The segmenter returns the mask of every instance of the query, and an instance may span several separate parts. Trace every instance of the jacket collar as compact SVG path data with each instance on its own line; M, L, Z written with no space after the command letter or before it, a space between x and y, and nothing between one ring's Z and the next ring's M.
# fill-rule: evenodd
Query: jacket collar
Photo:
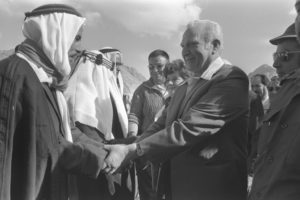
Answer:
M211 80L213 76L224 64L223 58L219 57L213 61L203 73L201 76L201 78L207 80Z
M281 81L281 86L277 93L274 96L271 103L269 111L265 114L264 121L268 121L272 116L288 105L295 96L300 94L300 70L296 70L293 74L289 74L291 75L286 77Z
M165 87L160 87L154 84L153 80L151 78L141 84L143 85L143 86L149 89L152 89L158 92L164 96L164 98L167 94L167 91Z

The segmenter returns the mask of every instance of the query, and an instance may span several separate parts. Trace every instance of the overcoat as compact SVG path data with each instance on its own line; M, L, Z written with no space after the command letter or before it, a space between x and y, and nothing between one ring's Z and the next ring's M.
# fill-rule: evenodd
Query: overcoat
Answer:
M258 156L255 163L254 176L252 187L249 199L254 200L262 199L265 200L295 200L300 199L300 118L300 70L280 83L281 87L273 98L269 112L265 116L260 130L258 144Z
M7 200L32 200L36 199L57 200L64 200L68 199L68 172L73 172L96 178L102 169L104 160L106 153L103 149L103 144L95 142L83 134L77 129L73 130L73 137L74 143L67 142L64 136L62 122L54 90L46 84L42 84L31 67L27 62L16 55L15 55L0 61L0 199Z

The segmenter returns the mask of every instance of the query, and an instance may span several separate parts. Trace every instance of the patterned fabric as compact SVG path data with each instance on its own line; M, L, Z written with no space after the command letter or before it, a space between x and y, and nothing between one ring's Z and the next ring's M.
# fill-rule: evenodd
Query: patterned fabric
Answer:
M19 44L17 56L27 61L27 62L31 67L37 76L40 82L42 83L46 83L53 86L56 90L56 96L59 109L63 124L64 130L64 136L68 142L73 142L69 120L69 115L66 101L61 91L65 84L61 83L63 85L59 85L53 84L53 80L55 79L54 74L48 74L44 69L48 69L53 68L53 65L49 61L45 55L32 41L27 40L20 45Z
M150 125L154 122L156 113L162 108L165 102L165 100L163 92L162 92L156 88L152 80L150 79L143 83L138 87L134 93L131 104L131 108L130 113L128 118L130 123L135 123L137 124L139 129L138 131L138 135L145 131Z
M121 125L122 130L119 134L125 137L127 136L128 128L128 122L127 113L123 101L121 93L117 85L116 78L112 71L103 65L97 65L89 59L82 58L79 62L76 70L69 81L68 87L64 93L68 103L71 119L73 125L77 121L95 128L105 135L105 139L109 140L114 138L114 134L118 134L112 132L114 127L113 122L114 119L118 119ZM116 106L117 116L114 116L113 109L113 103ZM92 51L93 53L103 55L98 51Z

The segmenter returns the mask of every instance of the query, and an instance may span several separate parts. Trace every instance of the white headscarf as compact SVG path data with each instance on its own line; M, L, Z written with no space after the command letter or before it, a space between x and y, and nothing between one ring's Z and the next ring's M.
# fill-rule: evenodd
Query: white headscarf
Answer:
M26 18L23 27L23 33L26 38L35 41L37 44L43 51L52 63L59 74L63 77L67 77L70 73L71 69L69 61L68 52L80 28L84 23L85 19L76 15L65 13L59 13L55 12L48 14L35 16ZM70 121L67 104L65 99L61 91L57 90L56 93L59 108L63 123L65 135L66 140L72 142L72 137L70 125L69 121ZM17 53L17 55L26 60L35 72L41 83L46 83L52 84L54 79L45 72L43 68L39 68L36 64L25 55L21 53Z
M72 123L78 122L94 127L104 134L105 138L109 140L114 138L112 131L113 113L112 99L114 101L116 108L120 124L123 132L123 136L126 137L128 130L128 120L126 110L123 101L121 93L117 85L116 78L112 71L103 65L97 65L88 59L81 59L77 65L77 69L71 77L67 88L64 94L68 103ZM96 54L102 54L98 51L91 51Z
M74 39L80 28L85 22L85 18L75 15L67 13L59 13L56 12L48 14L35 16L27 18L26 19L23 25L23 33L25 37L32 40L36 42L50 60L60 74L64 77L70 73L71 69L69 62L68 52L74 40Z

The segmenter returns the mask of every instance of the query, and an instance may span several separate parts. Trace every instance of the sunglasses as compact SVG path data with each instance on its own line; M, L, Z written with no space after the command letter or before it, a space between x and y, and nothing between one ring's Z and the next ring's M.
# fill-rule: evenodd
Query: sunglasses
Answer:
M289 54L293 54L300 53L300 51L283 51L281 52L277 52L273 53L273 59L274 61L278 59L279 60L284 61L288 61L289 59Z

